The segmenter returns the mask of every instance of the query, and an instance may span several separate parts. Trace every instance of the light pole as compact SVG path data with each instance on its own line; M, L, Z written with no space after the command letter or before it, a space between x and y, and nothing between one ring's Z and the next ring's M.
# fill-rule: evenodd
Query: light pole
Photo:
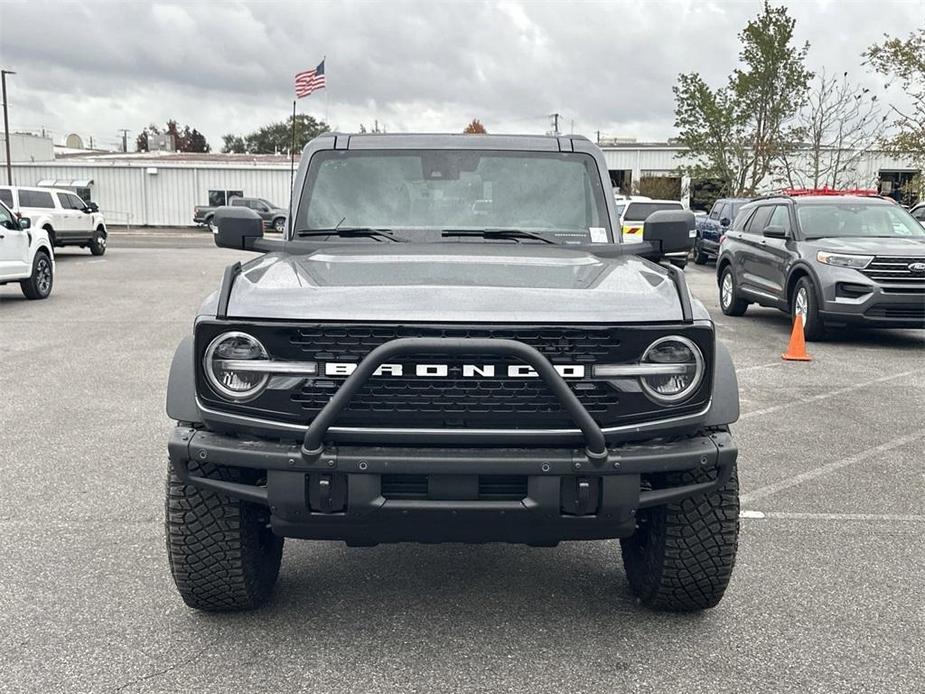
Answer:
M2 83L3 116L4 122L5 148L8 185L12 186L11 158L10 149L10 136L8 120L7 94L6 89L6 75L16 74L15 72L6 70L0 70L0 83Z

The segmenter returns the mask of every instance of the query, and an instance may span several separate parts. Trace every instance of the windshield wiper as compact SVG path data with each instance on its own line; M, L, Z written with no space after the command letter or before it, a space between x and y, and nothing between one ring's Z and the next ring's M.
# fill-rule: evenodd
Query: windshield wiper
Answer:
M393 234L390 229L386 228L360 227L339 227L315 229L305 229L297 231L296 235L301 238L316 236L327 236L334 235L345 238L354 237L363 237L384 238L396 242L405 242L408 240Z
M476 236L488 239L498 238L501 239L531 239L540 241L549 244L556 244L556 242L539 234L523 230L502 228L488 228L484 229L443 229L441 233L441 237L449 237L458 236L462 237L471 236Z

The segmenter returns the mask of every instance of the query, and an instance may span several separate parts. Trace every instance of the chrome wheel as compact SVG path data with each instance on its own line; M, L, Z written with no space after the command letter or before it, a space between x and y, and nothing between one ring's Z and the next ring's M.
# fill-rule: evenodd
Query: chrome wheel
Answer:
M49 260L43 257L37 261L36 268L36 285L39 291L42 295L46 295L50 292L52 281L52 272Z
M805 287L800 287L794 300L794 316L800 316L804 327L806 323L806 317L808 313L809 304L808 295Z
M103 233L98 233L97 238L97 245L102 248L106 248L106 237Z
M732 301L733 291L733 287L731 273L728 272L724 274L721 287L721 302L724 307L729 307Z

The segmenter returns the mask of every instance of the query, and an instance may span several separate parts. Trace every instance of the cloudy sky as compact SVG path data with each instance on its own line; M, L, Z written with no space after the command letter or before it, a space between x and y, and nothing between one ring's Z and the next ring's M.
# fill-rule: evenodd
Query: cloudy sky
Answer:
M116 146L120 128L130 128L132 138L143 125L173 118L202 130L217 151L225 132L247 132L269 121L284 119L291 108L293 73L313 66L326 55L329 88L299 101L299 110L327 119L340 130L351 131L376 119L390 131L459 131L475 116L492 132L545 132L552 112L561 113L560 129L593 136L595 132L644 140L662 139L674 135L672 87L679 72L698 71L713 85L722 84L737 62L739 29L760 10L760 1L724 2L707 0L578 2L423 2L399 0L388 2L58 2L0 0L0 66L18 73L8 79L12 129L49 131L57 142L72 130L105 146ZM884 34L903 35L925 22L925 0L793 0L787 3L797 22L797 39L811 42L808 64L813 70L846 71L872 88L881 89L880 80L862 67L860 53Z

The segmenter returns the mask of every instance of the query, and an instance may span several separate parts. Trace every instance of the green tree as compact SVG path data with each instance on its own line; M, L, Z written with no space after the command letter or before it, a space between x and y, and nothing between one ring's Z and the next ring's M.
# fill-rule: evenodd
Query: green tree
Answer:
M203 134L187 125L180 129L177 121L170 119L163 129L153 123L143 129L136 138L136 151L149 151L149 137L163 133L173 136L174 144L176 151L205 153L212 150Z
M676 104L675 123L680 132L678 140L701 164L690 168L693 176L717 178L722 181L724 195L754 194L764 179L778 170L783 155L795 140L790 121L803 103L809 81L814 75L804 67L809 44L798 46L793 43L795 23L785 7L773 7L766 1L760 14L748 23L739 35L741 46L739 65L728 78L727 84L714 90L696 72L680 75L674 90Z
M289 153L292 143L293 135L292 128L293 120L291 116L286 120L268 124L244 136L229 134L223 136L223 151L256 154ZM307 143L322 133L330 131L328 124L307 114L297 114L295 122L295 135L296 151L301 151Z
M885 36L883 42L870 47L864 54L869 64L879 73L893 82L898 82L897 86L911 101L911 106L901 108L892 104L894 133L884 141L887 149L896 155L908 157L915 165L925 167L925 27L912 32L906 39Z

